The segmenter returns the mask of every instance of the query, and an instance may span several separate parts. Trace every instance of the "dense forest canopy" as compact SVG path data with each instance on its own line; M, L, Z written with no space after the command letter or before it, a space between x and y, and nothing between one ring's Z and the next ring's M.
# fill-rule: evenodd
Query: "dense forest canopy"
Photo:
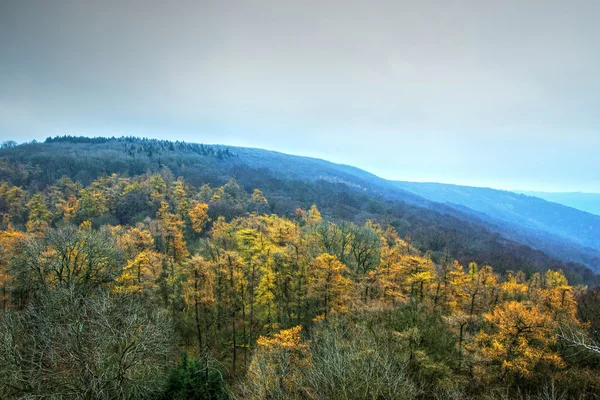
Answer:
M315 182L276 178L266 171L230 162L241 156L226 147L130 138L96 139L61 137L20 147L7 144L0 167L0 391L6 398L152 398L345 399L596 398L600 390L600 292L591 288L596 276L582 265L566 264L537 251L502 239L482 228L427 209L392 200L342 182L324 178Z
M372 219L377 215L401 212L403 221L411 214L411 224L418 224L419 228L411 227L410 231L433 229L431 221L440 229L453 231L452 235L468 234L473 238L502 244L515 243L533 248L564 262L581 264L596 272L600 272L600 217L537 198L499 190L433 183L424 184L386 180L354 167L332 163L322 160L250 148L208 145L129 137L113 138L63 137L47 138L46 143L6 143L0 151L0 158L13 165L12 171L4 171L0 166L0 176L19 186L40 190L65 175L86 185L102 174L138 175L148 171L157 172L164 166L196 187L208 183L218 187L234 177L247 191L259 186L271 199L274 207L281 205L276 199L301 201L304 208L317 201L320 205L341 189L350 195L330 200L332 210L324 209L327 214L338 213L343 218ZM448 247L455 257L461 257L448 235L427 233L427 237L438 238L422 248L430 251ZM523 248L510 250L528 258L526 264L536 264L543 269L549 264L549 260L539 260L540 255L525 254L528 250ZM468 259L479 258L482 246L468 246ZM479 262L491 263L504 269L504 261L480 257ZM403 210L390 211L389 207L376 204L383 201L401 206ZM361 204L365 204L364 198L356 198L360 193L369 197L369 207L356 211ZM573 264L564 271L577 269L579 274L588 274ZM290 213L290 207L285 210L272 211ZM399 149L400 158L407 149ZM511 259L512 268L518 262ZM530 266L520 265L524 270Z
M222 186L233 177L247 192L259 187L269 199L269 213L292 216L296 208L307 208L316 203L326 216L335 220L362 223L369 219L391 224L402 236L411 235L415 246L424 252L429 251L436 262L448 255L466 264L471 261L493 265L501 272L516 269L528 272L543 271L549 268L563 269L571 282L593 284L597 278L584 264L562 261L573 259L593 262L587 265L600 265L591 249L583 250L561 242L548 241L544 244L552 248L554 257L518 242L512 241L497 232L509 231L508 227L490 225L473 216L404 192L401 197L389 196L390 188L384 185L386 181L358 169L317 160L261 150L128 137L114 138L93 138L65 136L47 139L45 143L9 144L0 149L0 180L27 190L29 194L45 190L65 175L86 187L99 176L117 174L126 178L148 173L160 173L166 166L174 177L182 177L186 183L196 187L204 185ZM556 258L563 253L569 256Z

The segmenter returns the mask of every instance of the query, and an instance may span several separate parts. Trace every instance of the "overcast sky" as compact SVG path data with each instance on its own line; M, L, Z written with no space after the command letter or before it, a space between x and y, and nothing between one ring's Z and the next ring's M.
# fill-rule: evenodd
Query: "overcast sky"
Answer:
M26 141L64 134L94 136L132 135L265 148L355 165L389 179L445 182L510 189L561 191L600 191L600 1L506 0L326 1L106 1L0 0L0 139Z

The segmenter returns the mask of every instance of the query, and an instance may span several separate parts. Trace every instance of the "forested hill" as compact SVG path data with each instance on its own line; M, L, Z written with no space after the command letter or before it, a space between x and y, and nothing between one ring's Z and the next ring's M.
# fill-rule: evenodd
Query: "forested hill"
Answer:
M564 262L493 232L503 230L468 208L429 201L356 168L260 150L130 138L61 138L20 145L5 143L0 151L0 391L2 399L163 399L352 400L375 399L419 400L440 399L473 400L596 398L600 390L600 295L596 274L581 264Z
M507 191L484 188L434 183L394 182L398 187L432 201L443 203L477 216L486 221L501 226L509 238L549 251L553 251L548 244L552 243L556 246L569 246L583 249L593 249L593 253L597 253L600 248L600 217L580 210L532 196ZM569 256L555 251L554 256Z
M500 218L453 204L442 204L439 198L428 200L391 182L359 169L312 158L293 156L265 150L216 145L207 145L127 137L107 138L56 137L47 139L44 143L7 144L0 151L0 180L25 188L30 192L45 191L64 175L86 187L101 175L119 174L127 177L168 170L171 177L183 177L187 184L197 187L204 185L221 186L234 177L244 189L260 188L269 199L270 212L291 216L298 207L306 208L315 203L327 215L335 219L362 222L368 219L384 221L395 227L402 236L410 235L416 246L431 253L434 260L453 257L465 262L474 261L491 264L500 271L516 269L527 271L544 270L548 268L564 268L572 282L594 282L595 276L582 263L593 268L600 264L600 256L596 250L582 246L570 240L547 233L536 235L526 226L507 224ZM129 223L134 211L125 211L130 205L122 201L114 223ZM23 210L22 225L27 216ZM550 254L533 249L529 244Z

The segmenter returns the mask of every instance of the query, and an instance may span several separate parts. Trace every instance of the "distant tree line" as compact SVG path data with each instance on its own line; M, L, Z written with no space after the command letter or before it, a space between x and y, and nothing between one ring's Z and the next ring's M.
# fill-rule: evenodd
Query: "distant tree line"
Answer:
M198 143L188 143L181 141L171 141L154 139L131 137L108 138L100 137L91 138L82 136L66 136L48 137L43 143L66 143L89 144L102 144L112 142L120 143L127 154L134 156L137 154L146 154L150 157L156 154L167 151L172 152L190 152L205 156L213 156L219 159L226 159L235 156L226 146L196 144Z

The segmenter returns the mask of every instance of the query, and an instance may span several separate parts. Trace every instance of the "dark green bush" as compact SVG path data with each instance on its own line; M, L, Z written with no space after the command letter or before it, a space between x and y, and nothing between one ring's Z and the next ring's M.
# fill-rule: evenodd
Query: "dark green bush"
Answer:
M210 399L214 400L229 399L228 390L221 370L213 361L206 362L206 360L190 359L187 353L182 353L180 362L170 372L167 379L167 384L163 399Z

